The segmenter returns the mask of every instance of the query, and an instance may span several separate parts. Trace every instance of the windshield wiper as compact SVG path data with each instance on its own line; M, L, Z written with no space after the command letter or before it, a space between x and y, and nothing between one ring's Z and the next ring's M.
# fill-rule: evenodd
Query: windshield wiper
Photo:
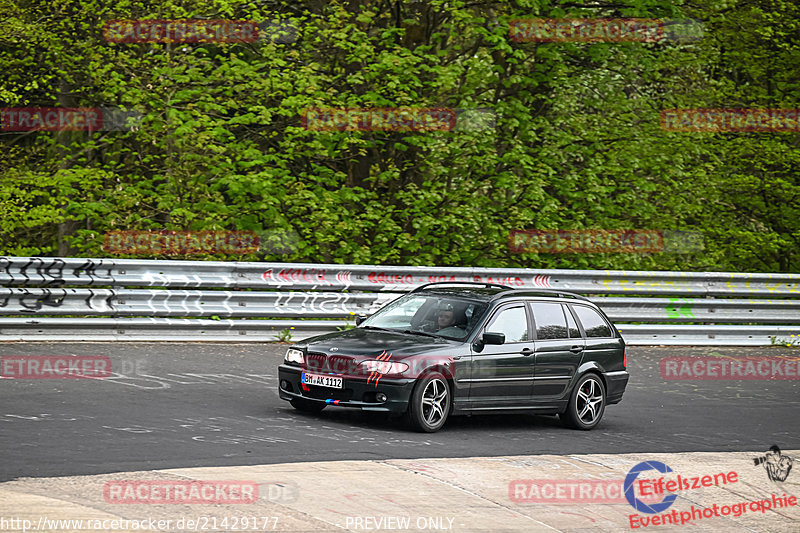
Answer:
M361 328L366 329L378 330L383 331L393 332L397 332L398 330L393 329L374 326L370 325L365 325L367 326L361 326Z
M419 335L421 335L434 338L440 338L440 336L431 333L406 329L407 330L403 330L403 333Z
M395 333L402 333L416 335L420 335L429 337L434 338L441 338L441 336L436 335L426 332L407 329L402 330L398 329L386 328L376 326L368 325L366 326L361 326L362 328L367 329L377 330L390 332Z

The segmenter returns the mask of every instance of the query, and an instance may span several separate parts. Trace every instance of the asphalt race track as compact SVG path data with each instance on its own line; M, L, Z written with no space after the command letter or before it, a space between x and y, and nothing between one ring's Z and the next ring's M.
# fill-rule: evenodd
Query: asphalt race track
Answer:
M184 467L248 465L320 461L535 455L713 452L765 450L775 443L783 449L800 449L799 380L665 381L659 376L658 363L662 357L680 355L796 355L798 351L783 347L739 348L628 347L628 363L632 378L622 403L608 407L599 428L585 433L563 428L555 417L517 416L480 416L451 418L443 430L435 434L415 433L389 418L332 407L315 416L298 413L276 395L276 368L287 347L280 344L185 344L7 343L0 346L0 355L101 355L110 357L115 374L108 379L0 380L0 482L22 477L69 476Z

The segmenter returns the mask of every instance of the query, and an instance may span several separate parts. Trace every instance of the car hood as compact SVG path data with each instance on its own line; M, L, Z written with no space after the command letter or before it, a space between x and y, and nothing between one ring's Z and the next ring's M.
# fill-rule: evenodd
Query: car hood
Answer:
M327 334L310 338L294 345L299 348L306 348L308 352L323 353L327 355L337 355L363 357L374 357L384 352L392 354L392 359L397 360L421 354L429 355L452 352L453 348L460 346L464 342L449 340L441 337L435 338L422 335L409 334L362 328L356 328L348 330Z

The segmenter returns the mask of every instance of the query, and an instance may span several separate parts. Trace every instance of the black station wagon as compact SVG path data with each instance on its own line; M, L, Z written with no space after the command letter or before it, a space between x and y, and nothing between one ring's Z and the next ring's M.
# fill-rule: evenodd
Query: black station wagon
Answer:
M329 405L372 411L404 414L414 428L430 433L441 429L450 414L515 413L557 414L570 427L587 430L597 426L607 405L620 402L629 378L626 368L625 344L620 334L602 310L583 296L560 291L515 289L490 283L446 282L424 285L388 304L368 318L358 316L356 328L311 338L290 346L279 369L279 396L300 411L317 412Z

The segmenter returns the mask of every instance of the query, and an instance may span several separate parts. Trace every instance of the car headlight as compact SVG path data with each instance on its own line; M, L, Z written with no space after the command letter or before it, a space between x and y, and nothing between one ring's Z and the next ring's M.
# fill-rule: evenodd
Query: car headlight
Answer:
M405 371L409 368L408 364L400 362L395 362L372 360L364 361L360 364L366 372L377 372L383 374L399 374Z
M291 348L287 350L285 357L285 362L292 362L300 364L304 364L304 355L303 351L296 349Z

